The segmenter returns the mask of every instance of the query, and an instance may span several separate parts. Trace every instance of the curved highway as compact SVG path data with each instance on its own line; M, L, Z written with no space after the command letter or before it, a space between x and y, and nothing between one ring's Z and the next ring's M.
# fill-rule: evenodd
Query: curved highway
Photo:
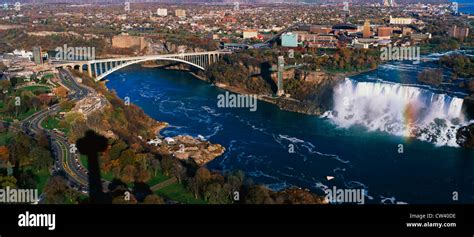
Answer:
M66 137L58 132L48 130L43 128L41 124L47 117L58 113L60 109L59 104L55 104L32 115L21 122L21 129L27 134L32 136L37 134L42 131L46 133L51 142L51 147L55 156L55 172L64 171L71 186L84 193L88 193L88 177L87 170L80 164L78 151L68 142ZM90 93L94 93L92 89L79 85L68 71L61 69L59 71L59 77L63 85L69 89L68 98L72 101L76 101L85 97Z

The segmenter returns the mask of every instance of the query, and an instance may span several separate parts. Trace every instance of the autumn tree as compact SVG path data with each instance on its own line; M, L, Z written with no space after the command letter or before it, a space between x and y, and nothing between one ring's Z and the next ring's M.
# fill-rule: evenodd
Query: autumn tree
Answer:
M176 159L174 159L173 162L171 169L171 172L174 177L178 180L178 183L181 183L182 181L186 176L186 168L182 165L180 161Z
M248 204L271 204L274 202L273 201L270 194L271 194L271 190L270 190L266 187L262 185L257 185L249 188L247 195L245 197L245 203Z
M127 148L127 144L124 141L120 140L116 140L111 147L109 152L108 153L111 160L114 160L119 158L121 154L121 152Z
M204 167L200 167L196 172L195 177L194 177L199 190L201 193L205 191L207 185L211 178L211 174L209 170L208 169Z
M165 204L165 201L159 196L155 194L151 194L151 195L146 196L143 202L141 203L146 204Z
M138 182L145 183L149 181L150 179L150 171L149 173L146 169L140 168L136 173L135 181Z
M203 195L205 200L212 204L225 204L230 203L229 195L228 194L221 184L215 182L208 185L207 184L206 190Z
M46 106L50 103L52 99L51 96L50 96L47 94L41 94L38 96L39 102L40 100L41 105Z
M169 176L171 172L173 165L173 158L169 155L165 155L162 157L161 164L161 168L163 172L164 175Z
M121 180L125 183L132 183L135 181L135 177L137 170L135 166L129 164L124 167L121 173Z
M60 86L58 87L53 90L56 95L61 98L66 98L67 94L68 94L68 90L64 87L62 86Z
M47 136L45 132L44 131L40 131L40 132L36 134L35 138L39 146L43 148L49 149L49 141Z
M46 204L56 204L75 203L79 194L73 189L68 186L67 181L63 178L59 176L54 176L50 178L43 191L45 197L44 200Z
M0 146L0 162L1 162L5 165L8 161L9 160L9 156L10 152L8 147L6 146Z
M72 101L68 100L64 100L59 103L59 105L61 110L64 111L70 111L75 105L76 104Z
M150 166L153 172L154 176L156 176L158 171L161 171L161 165L159 160L154 158L150 161Z

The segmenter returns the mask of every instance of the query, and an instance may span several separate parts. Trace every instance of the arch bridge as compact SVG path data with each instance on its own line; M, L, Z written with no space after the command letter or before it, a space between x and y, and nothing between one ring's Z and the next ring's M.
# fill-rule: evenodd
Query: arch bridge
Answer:
M132 57L122 57L106 59L99 59L87 61L54 61L56 68L69 68L79 70L82 74L85 70L91 78L95 78L95 80L101 80L110 74L120 69L131 65L148 61L167 61L178 62L190 65L201 70L205 70L210 65L220 60L224 54L229 54L232 52L224 51L210 51L208 52L182 53L177 54L155 55L151 55Z

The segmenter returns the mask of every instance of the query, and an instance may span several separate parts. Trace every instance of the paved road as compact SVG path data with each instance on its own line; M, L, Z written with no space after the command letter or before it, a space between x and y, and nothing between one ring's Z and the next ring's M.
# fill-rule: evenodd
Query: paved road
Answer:
M22 121L21 128L27 135L34 136L42 131L44 131L51 140L51 145L55 159L55 164L54 168L56 172L63 171L67 178L70 185L75 188L84 193L88 193L88 174L86 169L80 164L79 155L76 149L70 144L65 136L59 132L44 129L41 124L48 116L57 114L60 109L59 104L55 104L32 115ZM96 92L92 89L79 84L70 73L69 71L61 69L59 72L59 76L61 83L69 89L68 98L72 101L76 101ZM107 185L104 181L104 189Z
M85 193L88 191L88 180L86 171L84 169L80 170L78 166L74 164L76 159L78 158L77 154L71 153L71 146L65 136L57 132L51 131L43 128L41 124L48 116L57 114L60 109L59 104L55 104L32 115L22 121L21 128L26 134L33 136L43 131L44 131L50 140L53 153L55 157L55 165L54 167L56 172L63 171L65 173L70 185ZM86 91L75 86L67 79L64 78L65 71L60 71L60 78L68 87L71 94L69 99L74 101L82 98L87 95Z
M64 69L60 69L59 72L60 79L64 86L67 86L69 90L68 96L71 101L79 100L89 96L97 94L97 93L94 89L81 84L77 82L75 78L69 71ZM81 185L87 187L88 181L88 172L85 167L81 165L78 152L74 153L76 154L71 154L65 158L66 166L74 173L84 181L86 183ZM104 180L103 183L103 190L106 191L108 187L108 182ZM69 143L67 143L67 139L63 137L64 141L71 147ZM105 101L103 104L105 105Z

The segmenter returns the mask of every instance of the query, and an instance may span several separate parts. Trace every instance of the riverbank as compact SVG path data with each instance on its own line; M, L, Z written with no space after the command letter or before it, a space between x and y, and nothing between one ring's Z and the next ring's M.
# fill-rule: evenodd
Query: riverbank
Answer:
M143 101L138 94L129 95L133 103L129 105L138 109L143 108L146 112L147 117L153 118L155 122L148 122L139 126L133 126L138 129L143 128L162 135L143 144L151 136L145 136L141 139L135 141L143 146L131 144L131 148L141 152L140 156L151 157L148 153L154 154L158 159L164 174L169 177L174 177L184 185L185 189L193 193L195 198L203 198L207 203L218 204L245 203L252 204L274 203L279 204L287 203L324 204L324 198L307 190L290 187L284 190L273 190L269 187L246 182L243 175L238 172L239 169L216 169L208 170L208 164L219 162L226 159L224 153L232 153L232 147L225 143L210 143L212 135L207 135L208 126L197 127L198 133L182 132L170 133L170 131L183 126L172 119L176 110L183 107L191 99L175 90L172 95L180 96L178 100L157 99L156 102L173 104L172 107L153 106L151 111L149 106L140 103ZM165 80L149 80L141 81L146 77L129 77L125 80L115 80L116 73L107 83L112 88L108 93L115 91L114 95L120 95L120 99L109 94L109 98L119 110L129 111L125 114L134 113L130 108L122 105L124 103L122 90L115 86L119 81L124 88L133 88L127 83L132 83L136 86L144 82L149 83L163 82ZM139 86L142 92L148 93L155 98L161 91L165 92L169 91L159 86ZM182 80L176 75L185 73L169 70L138 69L143 73L160 71L170 73L169 79L175 82ZM191 124L196 121L209 121L205 116L197 115L192 117L186 117L186 124ZM240 201L231 200L231 194L237 191L241 193ZM164 116L155 116L155 112L165 111L170 117ZM121 146L119 142L114 142L110 150L114 150ZM167 122L153 128L152 124L157 124L156 119ZM212 190L217 190L211 194L200 190ZM255 199L254 196L263 196L267 197L263 199ZM210 89L208 85L199 80L205 88ZM231 182L232 179L232 190L227 190L231 186L226 182ZM236 186L236 179L243 183ZM298 196L305 195L304 201ZM206 182L196 181L205 178ZM188 79L193 77L187 73ZM154 164L151 160L146 164ZM217 161L216 157L223 157ZM175 101L181 105L175 105ZM114 170L113 166L108 170ZM128 92L135 93L130 89ZM184 119L185 116L178 116ZM213 131L218 133L218 129ZM133 134L132 138L137 137ZM152 78L156 78L149 74ZM195 134L203 134L203 136Z
M324 98L330 101L322 106L315 104L311 104L307 100L303 101L292 97L288 94L283 96L278 97L270 94L257 94L257 98L262 101L276 105L282 110L304 114L320 116L330 107L332 98ZM346 73L326 73L328 80L326 81L309 82L305 84L308 86L312 86L323 85L323 88L315 92L318 94L322 94L330 96L332 93L333 87L348 77L357 75L375 70L376 69L370 69L362 71ZM221 83L212 84L221 89L238 94L252 94L252 93L242 88ZM193 72L188 72L194 77L205 82L209 82L209 79Z

